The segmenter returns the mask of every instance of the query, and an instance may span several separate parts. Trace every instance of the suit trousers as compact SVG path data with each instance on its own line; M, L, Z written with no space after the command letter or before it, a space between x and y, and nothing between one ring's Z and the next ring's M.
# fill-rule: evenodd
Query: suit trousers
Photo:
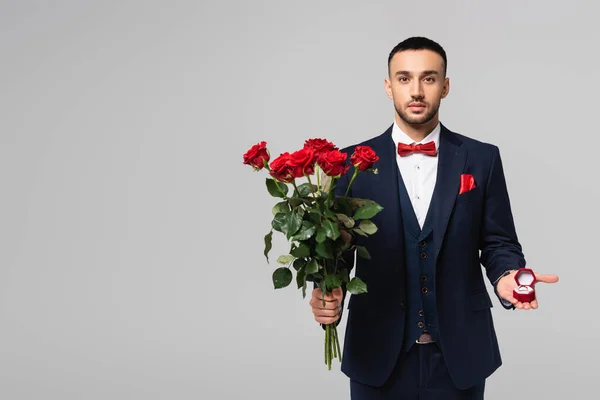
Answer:
M406 352L402 352L394 369L390 376L383 386L379 387L369 386L351 379L350 384L351 400L464 400L480 400L484 399L485 381L473 387L463 390L457 389L450 378L443 356L438 345L434 343L415 344Z

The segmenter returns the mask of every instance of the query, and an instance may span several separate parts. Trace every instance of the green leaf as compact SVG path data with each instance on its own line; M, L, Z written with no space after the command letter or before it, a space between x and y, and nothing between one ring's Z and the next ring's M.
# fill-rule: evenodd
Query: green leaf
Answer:
M332 259L333 257L332 251L330 247L327 242L323 242L321 243L317 243L316 248L316 253L320 256L324 258L327 258Z
M367 234L371 235L377 232L378 228L377 227L372 221L368 220L362 220L359 225L360 229Z
M325 208L324 215L325 213L325 216L333 220L335 220L337 219L337 215L332 211L328 208Z
M354 228L353 231L358 234L365 237L369 237L368 236L365 232L358 228Z
M327 236L324 228L322 227L320 227L317 232L316 239L317 243L321 243L325 241L327 238Z
M352 240L352 235L348 232L345 230L341 230L340 232L340 236L341 236L345 244L350 244Z
M347 291L351 293L352 294L356 294L367 293L367 287L365 283L359 278L358 277L354 277L347 285Z
M337 199L337 200L335 208L337 211L346 215L351 215L353 212L353 208L349 198L341 197Z
M319 271L319 267L318 263L316 259L313 259L309 261L305 268L306 275L307 274L314 274L318 272Z
M297 234L292 237L293 240L300 241L306 240L310 238L314 235L316 231L316 227L311 223L308 221L302 221L302 226Z
M326 287L329 289L333 289L341 286L342 282L340 278L337 274L330 274L326 276L325 281Z
M291 255L297 258L301 258L308 257L310 254L310 248L307 244L303 243L300 246L291 251Z
M272 230L267 234L265 235L264 240L265 246L264 251L264 255L266 258L268 264L269 262L268 254L272 248L272 242L273 230Z
M338 274L343 282L348 283L350 279L349 277L349 273L348 269L343 268L339 270L338 269Z
M273 179L269 178L266 178L266 184L268 192L274 197L284 198L287 194L289 189L287 185L286 184L281 182L277 182Z
M374 201L369 199L355 198L344 198L348 201L352 208L358 208L363 207L369 205L376 205L378 204Z
M277 260L278 263L283 264L288 264L294 260L296 258L292 255L281 255Z
M297 187L298 189L298 193L300 197L307 197L313 193L315 193L318 191L318 187L314 184L312 185L309 183L303 183Z
M370 255L366 247L362 246L356 246L357 250L357 253L359 257L367 259L371 259Z
M273 229L280 232L284 233L284 227L283 229L287 216L287 214L283 213L277 213L274 217L271 224Z
M343 223L346 228L353 228L355 224L355 220L345 214L341 213L336 213L337 218Z
M273 284L275 289L279 289L288 286L291 282L293 277L292 273L287 267L282 267L275 270L272 275Z
M299 259L294 260L293 264L293 268L297 271L298 271L307 265L307 262L303 259L297 258Z
M369 219L373 217L378 213L383 210L383 209L384 208L377 204L370 204L361 207L357 209L355 213L353 218L356 220L357 219Z
M284 224L282 225L283 231L286 235L289 240L299 229L302 225L303 220L301 216L293 211L286 215Z
M338 230L337 224L335 224L329 220L325 220L324 222L323 220L322 226L325 231L327 237L331 238L332 240L336 240L340 235L339 228Z
M300 199L296 198L292 198L289 200L289 204L294 208L295 208L299 207L301 204L305 203Z
M301 268L296 275L296 281L298 289L302 288L302 295L304 299L306 296L306 290L307 284L306 279L306 275L305 271Z
M287 201L276 203L272 210L273 215L277 215L279 213L289 213L290 211L290 207Z
M315 225L318 225L321 221L321 215L318 213L313 211L309 211L308 218L309 221Z

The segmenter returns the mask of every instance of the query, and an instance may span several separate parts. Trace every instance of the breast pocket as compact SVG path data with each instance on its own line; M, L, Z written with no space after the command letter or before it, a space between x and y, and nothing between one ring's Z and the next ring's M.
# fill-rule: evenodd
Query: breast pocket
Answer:
M467 192L458 195L456 199L456 204L467 203L468 203L474 202L480 200L482 195L482 191L479 187L475 187L475 188Z

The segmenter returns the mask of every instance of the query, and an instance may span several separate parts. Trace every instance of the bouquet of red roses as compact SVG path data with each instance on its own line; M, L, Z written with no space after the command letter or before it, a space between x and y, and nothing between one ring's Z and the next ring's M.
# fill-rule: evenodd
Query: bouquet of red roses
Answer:
M355 235L369 236L377 232L377 227L370 219L384 208L372 200L347 197L348 191L358 174L366 172L378 173L374 165L379 158L369 146L356 146L348 164L347 155L326 139L310 139L305 141L304 148L290 154L285 152L270 162L270 153L264 141L254 145L243 156L244 164L249 165L256 171L266 169L271 177L266 177L266 187L271 196L280 200L272 208L273 217L270 230L264 237L264 254L268 264L274 230L282 233L291 244L289 253L278 257L277 262L282 265L272 272L272 280L275 289L285 288L293 281L293 269L296 273L296 283L305 298L308 281L326 293L345 285L347 291L353 294L366 293L367 285L357 277L349 278L350 265L345 264L343 252L354 251L361 257L370 258L369 251L363 246L355 245ZM336 324L325 324L325 362L330 370L332 358L342 359ZM353 165L354 169L344 195L334 195L336 184L341 177L348 173ZM314 185L312 176L317 177Z

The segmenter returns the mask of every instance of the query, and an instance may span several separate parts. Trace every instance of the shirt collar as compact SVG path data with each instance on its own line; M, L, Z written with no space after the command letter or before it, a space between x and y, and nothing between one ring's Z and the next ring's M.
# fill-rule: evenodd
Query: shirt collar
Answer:
M416 142L412 139L404 132L400 128L394 120L392 131L392 138L397 148L399 142L406 144L410 144L414 143L418 144L425 143L432 141L436 144L436 149L439 149L439 140L441 128L439 121L435 128L422 140L418 142Z

